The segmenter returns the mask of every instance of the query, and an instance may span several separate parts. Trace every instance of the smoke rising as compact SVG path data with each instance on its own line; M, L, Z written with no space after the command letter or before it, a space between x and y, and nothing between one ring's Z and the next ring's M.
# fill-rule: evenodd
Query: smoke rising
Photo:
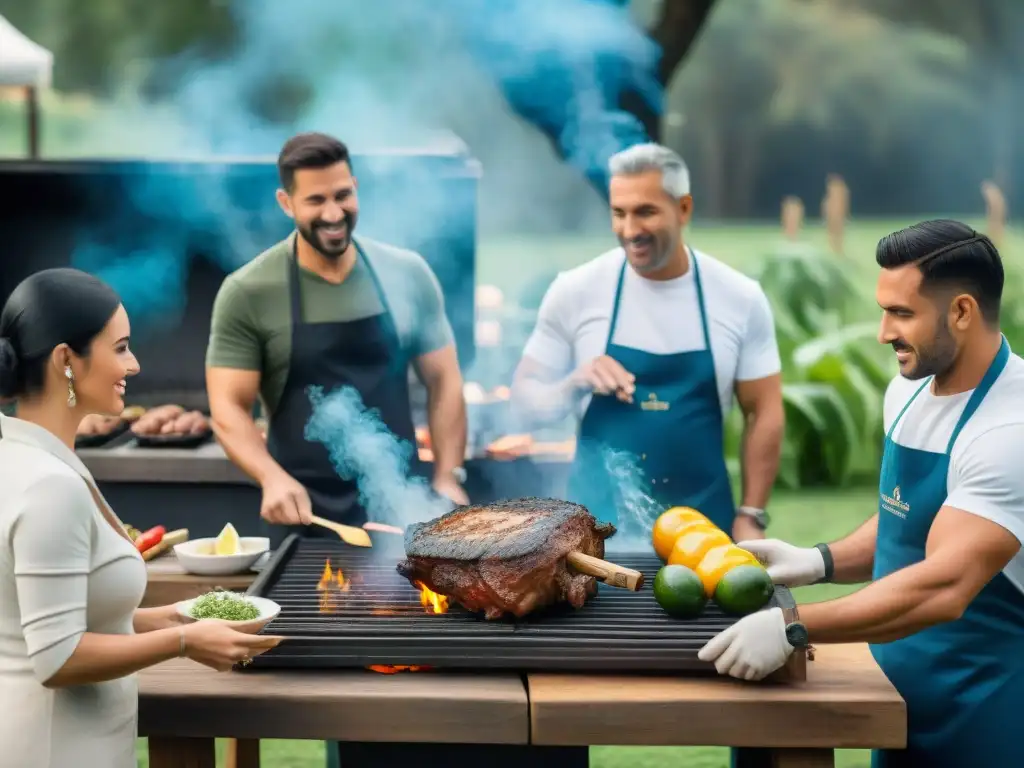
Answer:
M284 141L298 131L319 130L341 137L357 157L353 168L361 188L360 235L418 250L421 244L442 240L468 220L491 232L537 232L608 226L605 203L587 180L603 187L609 155L647 137L637 121L617 106L627 88L659 106L663 94L655 76L659 49L631 19L628 0L391 0L380 4L344 0L229 0L238 27L237 44L215 62L191 52L165 64L180 84L165 105L186 131L146 125L160 156L274 159ZM82 233L72 262L107 279L120 293L139 328L173 326L187 306L185 292L192 258L210 258L227 271L242 266L292 228L274 202L274 177L257 176L243 189L215 162L200 172L173 179L141 169L128 180L112 214L114 233ZM419 483L403 484L403 456L345 394L321 398L309 434L329 446L340 470L360 475L373 514L389 515L430 497ZM414 165L412 155L454 155L463 152L482 166L479 194L452 196L445 185L455 171ZM364 193L397 167L405 169L409 195L370 203ZM434 264L438 273L463 268ZM356 430L344 426L346 415L355 420Z
M644 473L634 455L602 446L603 468L618 496L618 522L616 535L608 540L608 550L649 551L654 520L665 510L645 489Z
M200 252L227 273L241 266L285 234L290 228L274 203L272 186L266 196L257 196L227 175L220 164L163 165L133 164L120 174L114 194L124 196L109 208L99 227L94 220L79 229L70 264L101 277L119 292L137 330L174 329L187 307L187 280L193 256Z
M617 107L621 93L634 90L658 113L662 112L663 90L655 75L660 50L632 19L628 0L504 0L491 1L483 14L474 0L451 0L446 4L475 63L498 84L506 100L519 112L557 137L557 144L570 165L603 188L607 181L607 162L611 155L628 146L648 140L645 129L633 115Z
M480 196L454 200L445 195L435 172L416 175L417 200L373 221L363 215L361 233L412 248L443 235L452 222L475 218L486 231L562 231L568 226L607 226L604 204L584 178L603 183L609 155L646 137L640 124L616 105L627 87L659 105L662 95L655 77L658 48L632 20L626 0L438 0L393 0L378 4L344 0L232 0L232 11L238 26L237 45L215 63L190 52L162 65L180 84L168 105L183 126L139 125L139 130L151 134L159 156L273 158L286 138L301 130L323 130L345 140L357 155L399 149L386 162L408 165L410 153L450 153L454 135L483 166ZM179 311L189 258L182 232L207 232L226 241L214 258L233 268L245 263L275 241L279 231L240 220L240 193L214 165L197 180L147 176L143 168L125 189L121 228L133 243L83 234L74 262L109 277L142 319ZM354 169L364 186L388 171L380 162L372 169ZM521 114L544 128L569 162L554 157L549 140L522 120ZM273 205L274 183L260 179L256 192ZM169 225L150 238L145 231L155 219ZM287 219L273 209L274 221L287 230ZM153 293L163 293L165 301L150 303Z
M401 442L386 428L375 410L366 409L358 392L347 385L326 395L320 387L311 388L308 395L313 406L313 413L305 429L305 439L321 443L327 448L338 475L343 479L357 482L359 490L359 500L372 520L402 527L438 517L454 508L452 502L434 493L425 479L409 476L409 464L416 446Z

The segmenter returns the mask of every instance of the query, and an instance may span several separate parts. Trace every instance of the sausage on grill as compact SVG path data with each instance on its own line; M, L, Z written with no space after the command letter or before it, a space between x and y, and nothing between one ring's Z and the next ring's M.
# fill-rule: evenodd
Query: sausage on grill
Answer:
M172 435L176 436L199 435L209 430L209 421L200 411L187 411L178 405L168 405L151 409L138 419L132 427L132 431L136 434L142 436Z

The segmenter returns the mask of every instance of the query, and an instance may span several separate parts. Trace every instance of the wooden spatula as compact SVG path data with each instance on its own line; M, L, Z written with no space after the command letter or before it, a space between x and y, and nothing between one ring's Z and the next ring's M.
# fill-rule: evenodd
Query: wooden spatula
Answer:
M360 528L337 523L315 516L311 518L313 523L329 529L338 534L341 539L350 545L364 547L372 547L372 542L368 533L364 530Z
M596 577L608 585L638 592L643 586L645 578L641 572L631 569L582 553L573 551L567 554L567 561L574 569L582 573Z

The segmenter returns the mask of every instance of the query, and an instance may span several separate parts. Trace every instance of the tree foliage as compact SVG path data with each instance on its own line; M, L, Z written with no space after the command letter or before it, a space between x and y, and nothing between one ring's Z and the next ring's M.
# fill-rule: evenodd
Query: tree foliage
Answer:
M1024 115L1024 2L1017 0L792 0L576 0L580 7L626 10L647 18L620 34L622 40L643 39L658 53L639 77L627 58L605 55L596 60L588 77L563 78L539 68L535 78L505 89L507 103L603 194L602 158L581 150L584 123L593 127L588 141L599 146L646 137L678 146L706 164L716 213L746 213L769 141L781 131L831 133L853 130L880 157L911 135L948 131L936 144L955 140L969 123L986 136L987 161L1005 187L1021 150L1017 138ZM223 63L244 55L245 10L264 0L181 0L172 4L139 0L0 0L0 14L56 54L56 88L107 97L129 93L158 100L188 84L197 62ZM312 3L279 3L289 44L260 51L262 62L229 109L249 111L257 121L288 125L315 103L317 73L293 63L319 49L324 60L321 73L370 72L382 88L401 89L410 72L423 73L452 41L450 13L476 19L481 5L467 0L442 0L428 5L391 0L388 15L414 15L415 29L394 24L389 38L365 29L383 14L311 13ZM585 103L572 92L574 78L590 89L599 81L607 103L598 117L584 111L538 109L538 93L562 88L562 104ZM519 5L506 40L524 72L542 60L523 45L531 28L524 0L491 0L487 11ZM506 66L482 50L483 69ZM565 26L567 47L582 31ZM546 0L543 9L567 6L569 0ZM323 8L355 7L323 1ZM560 48L553 37L546 57ZM481 29L477 20L466 29Z

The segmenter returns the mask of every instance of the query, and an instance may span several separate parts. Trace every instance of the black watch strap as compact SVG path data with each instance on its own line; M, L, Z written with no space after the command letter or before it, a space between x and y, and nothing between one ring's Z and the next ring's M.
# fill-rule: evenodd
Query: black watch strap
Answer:
M834 576L834 561L829 546L825 543L820 543L814 546L821 553L824 563L825 572L821 583L826 583L831 582Z

